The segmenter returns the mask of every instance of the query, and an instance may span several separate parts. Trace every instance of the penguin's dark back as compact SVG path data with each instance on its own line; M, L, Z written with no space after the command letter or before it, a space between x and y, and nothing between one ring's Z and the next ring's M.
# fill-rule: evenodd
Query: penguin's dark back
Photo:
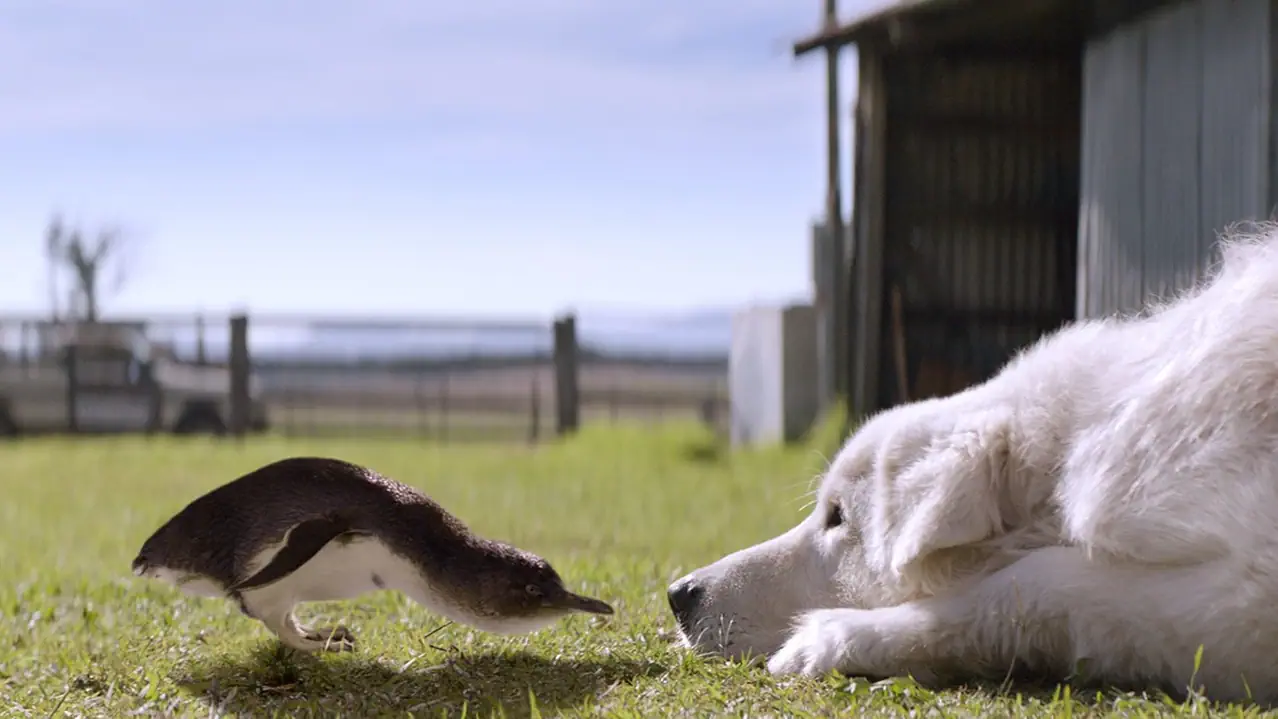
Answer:
M243 569L261 547L281 539L288 528L302 521L323 516L339 517L356 529L375 530L382 534L450 537L455 541L470 534L466 526L423 493L367 468L341 460L319 457L293 457L267 464L198 497L161 526L144 543L137 557L149 563L186 571L198 571L229 585L242 577ZM397 526L397 518L414 526Z

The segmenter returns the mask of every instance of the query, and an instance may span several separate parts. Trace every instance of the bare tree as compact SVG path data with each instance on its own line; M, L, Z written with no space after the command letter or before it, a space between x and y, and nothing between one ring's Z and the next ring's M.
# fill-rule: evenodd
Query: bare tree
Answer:
M59 318L59 301L58 273L60 261L55 250L60 244L63 231L63 227L60 215L55 215L50 222L46 231L45 244L45 252L48 275L48 282L51 316L55 323Z
M122 255L126 237L121 229L113 226L99 229L92 239L86 239L85 233L78 228L68 228L59 215L55 215L50 222L46 234L45 251L50 264L50 282L55 304L53 308L56 317L57 269L68 271L73 283L70 293L69 315L90 322L97 322L100 316L101 303L104 289L114 292L122 287L127 277ZM104 285L104 277L109 269L115 272L108 287Z

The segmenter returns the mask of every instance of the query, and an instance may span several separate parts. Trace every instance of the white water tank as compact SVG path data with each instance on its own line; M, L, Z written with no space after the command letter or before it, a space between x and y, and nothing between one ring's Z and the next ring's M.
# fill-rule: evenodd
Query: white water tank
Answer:
M769 444L797 441L814 424L819 411L818 352L816 312L811 304L797 304L777 307L757 306L745 308L733 316L729 364L729 384L731 413L730 438L734 446Z

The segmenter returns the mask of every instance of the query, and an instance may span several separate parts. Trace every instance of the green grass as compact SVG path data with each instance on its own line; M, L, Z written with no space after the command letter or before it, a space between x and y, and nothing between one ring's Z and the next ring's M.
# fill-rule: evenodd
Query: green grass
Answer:
M1254 715L1254 711L1091 691L1081 700L1047 690L1017 692L977 687L931 694L905 679L873 685L855 679L773 679L760 669L698 659L672 646L663 589L674 577L730 551L775 534L798 519L810 481L825 461L815 447L719 454L695 428L646 430L622 428L591 430L571 442L553 446L488 445L440 446L391 441L313 441L260 438L239 444L165 439L37 440L0 446L0 716L428 716L545 715L676 716L734 715L769 716L1071 716ZM345 622L361 640L354 653L314 657L282 652L259 624L242 616L230 602L185 597L164 585L132 578L128 564L144 537L201 492L282 455L323 453L361 462L424 489L481 533L508 540L548 557L573 588L610 600L619 612L610 619L574 616L536 635L506 638L487 635L454 625L441 629L440 620L396 594L385 593L354 602L310 605L302 615Z

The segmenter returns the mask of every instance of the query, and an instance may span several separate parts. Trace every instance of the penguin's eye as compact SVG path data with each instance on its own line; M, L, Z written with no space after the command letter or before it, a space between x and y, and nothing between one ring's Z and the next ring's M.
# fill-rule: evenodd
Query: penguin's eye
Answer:
M538 585L533 584L529 584L525 586L525 592L531 596L538 597L542 595L542 591Z

